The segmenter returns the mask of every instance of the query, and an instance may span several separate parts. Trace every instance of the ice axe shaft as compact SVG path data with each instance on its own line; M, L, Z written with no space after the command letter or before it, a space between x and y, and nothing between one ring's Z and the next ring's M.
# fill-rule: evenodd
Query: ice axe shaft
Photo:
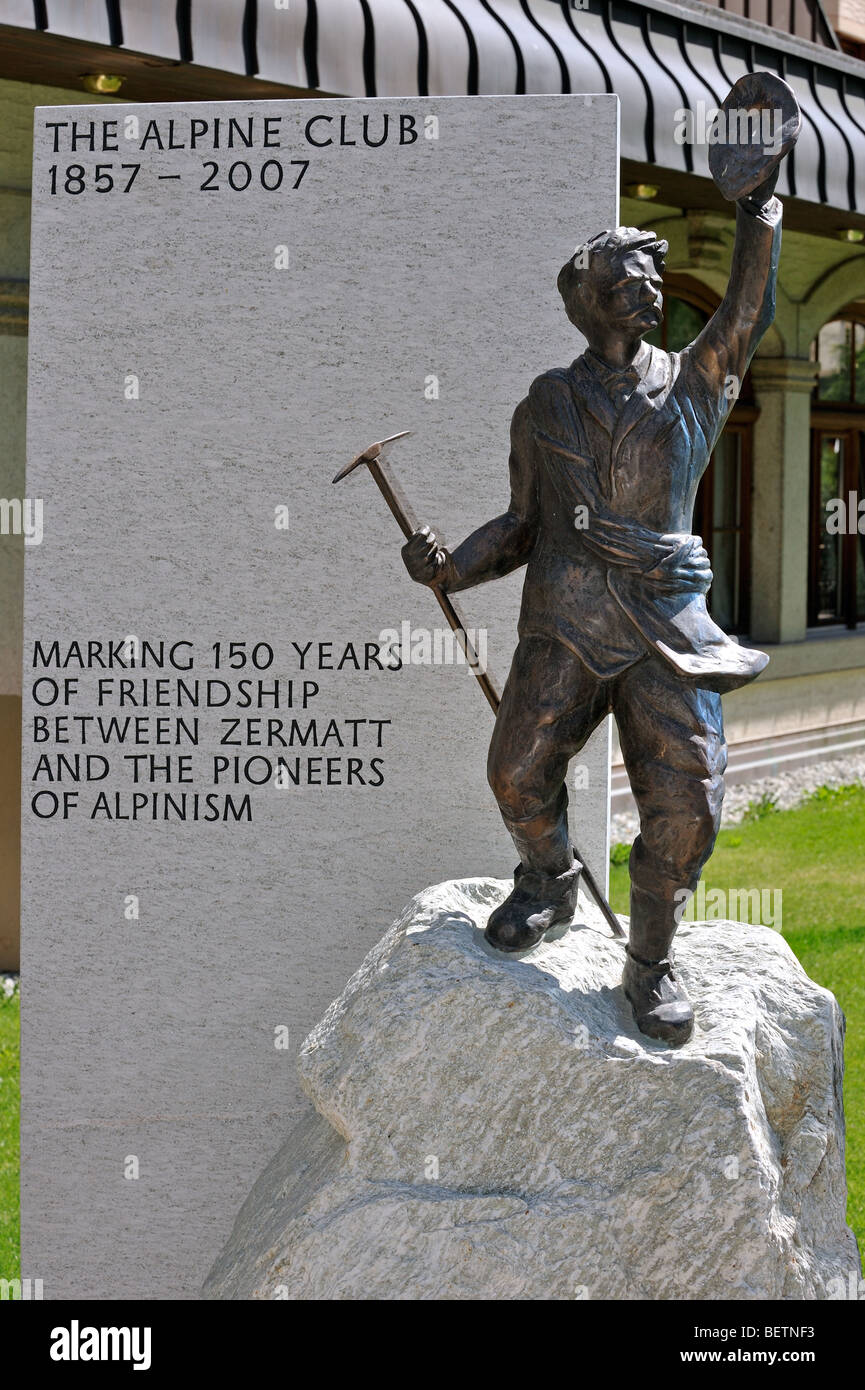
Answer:
M408 435L410 431L403 431L370 446L356 457L334 477L333 482L338 482L363 463L367 467L406 539L410 539L420 528L418 520L386 462L386 454L391 444ZM430 586L451 629L455 633L470 666L494 714L498 713L501 697L492 679L481 669L478 657L468 637L463 617L450 597L437 585ZM582 865L582 877L588 890L614 934L622 939L626 933L575 844L570 847Z
M468 663L494 713L498 711L500 697L491 678L481 669L478 656L467 634L464 618L450 597L438 585L432 585L432 590L450 628L456 635ZM407 540L419 529L419 523L402 495L386 464L376 460L367 464L371 473Z
M366 465L406 539L410 539L420 528L420 524L386 461L386 455L390 445L411 432L404 431L374 444L357 456L332 479L335 484L362 464ZM467 661L494 713L499 709L500 697L492 680L482 669L478 656L468 636L463 616L452 600L440 587L433 585L432 590L451 630L455 633Z

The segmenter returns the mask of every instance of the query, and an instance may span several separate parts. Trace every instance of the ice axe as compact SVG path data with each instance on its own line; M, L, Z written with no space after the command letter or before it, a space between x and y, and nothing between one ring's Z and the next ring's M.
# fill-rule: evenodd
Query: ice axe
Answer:
M332 481L337 483L362 464L366 464L406 539L410 538L421 527L388 466L386 458L390 446L396 441L409 435L411 431L402 431L370 446L340 471ZM448 595L440 587L433 585L432 589L450 627L455 634L464 654L494 713L499 709L500 697L492 681L481 669L479 659L467 634L462 616Z
M332 483L338 483L361 465L366 465L406 539L410 538L420 529L420 525L387 463L387 455L391 446L397 441L410 435L411 431L402 431L373 444L360 453L333 478ZM451 629L455 634L467 660L494 714L498 713L501 697L493 681L481 668L478 656L468 636L462 615L448 594L436 583L430 586ZM571 848L582 865L582 876L590 893L615 935L625 937L624 930L576 846L572 843Z

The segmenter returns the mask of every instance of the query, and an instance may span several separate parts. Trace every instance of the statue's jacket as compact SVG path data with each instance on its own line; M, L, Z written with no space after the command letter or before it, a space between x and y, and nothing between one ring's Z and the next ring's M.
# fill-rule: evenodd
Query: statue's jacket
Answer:
M676 676L706 688L728 691L754 678L768 661L765 653L738 646L708 616L703 583L687 578L687 557L700 543L690 534L697 487L759 341L772 320L780 241L781 204L774 198L759 214L737 207L736 235L729 283L724 299L699 336L682 353L667 353L643 342L632 367L630 383L588 350L567 368L549 370L536 379L515 414L512 429L510 512L531 538L519 626L519 635L540 634L564 642L600 679L613 678L654 650ZM455 554L456 569L463 573L473 565L470 550Z

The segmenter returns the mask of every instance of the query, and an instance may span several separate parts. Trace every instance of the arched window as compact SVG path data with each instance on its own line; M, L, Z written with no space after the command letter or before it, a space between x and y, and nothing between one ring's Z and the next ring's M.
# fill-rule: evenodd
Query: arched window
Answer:
M809 573L809 624L816 627L844 623L850 629L865 620L865 516L859 517L859 500L865 497L865 305L853 305L822 327L811 347L811 359L820 365L813 395L811 419L811 475Z
M694 528L703 538L712 563L714 579L708 598L708 608L715 621L727 632L747 635L750 619L750 511L753 422L756 416L749 373L700 484L695 504ZM664 321L646 340L667 351L680 351L698 336L720 301L705 287L688 276L666 275Z

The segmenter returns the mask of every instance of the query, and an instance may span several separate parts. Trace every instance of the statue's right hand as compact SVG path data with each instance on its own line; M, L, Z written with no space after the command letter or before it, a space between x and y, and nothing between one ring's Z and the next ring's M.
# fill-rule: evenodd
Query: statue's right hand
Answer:
M432 585L440 575L447 561L446 553L429 527L423 526L411 536L402 548L402 556L409 574L414 581L425 585Z

